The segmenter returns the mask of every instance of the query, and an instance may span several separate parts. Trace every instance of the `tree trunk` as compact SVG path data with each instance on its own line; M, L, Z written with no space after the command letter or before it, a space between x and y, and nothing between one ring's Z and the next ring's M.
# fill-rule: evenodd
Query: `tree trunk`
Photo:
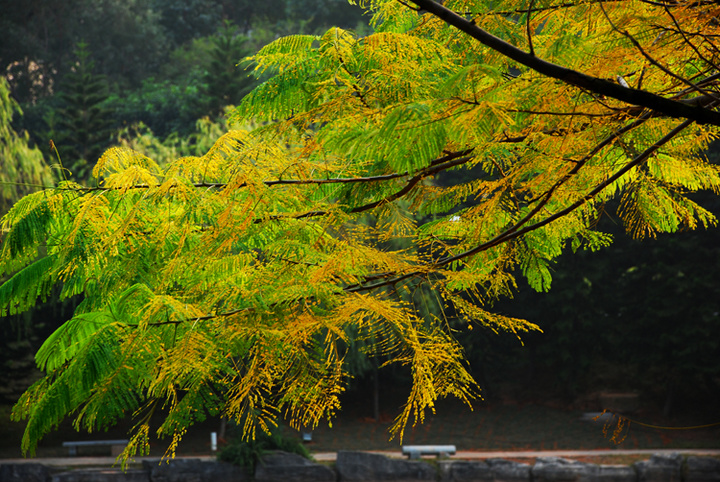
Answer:
M373 413L375 421L378 422L380 421L379 390L379 376L378 363L375 358L373 361Z

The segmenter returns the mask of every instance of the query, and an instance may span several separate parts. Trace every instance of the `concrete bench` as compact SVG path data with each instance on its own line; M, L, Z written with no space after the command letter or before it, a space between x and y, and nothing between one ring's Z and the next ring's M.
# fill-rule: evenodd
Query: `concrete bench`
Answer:
M73 456L77 455L78 448L83 447L95 447L110 446L111 456L116 456L120 455L127 445L130 440L96 440L92 441L71 441L63 442L63 447L67 447L69 451L69 455Z
M453 445L408 445L402 447L402 454L407 456L411 459L418 459L424 455L433 455L439 458L445 458L456 453L456 447Z

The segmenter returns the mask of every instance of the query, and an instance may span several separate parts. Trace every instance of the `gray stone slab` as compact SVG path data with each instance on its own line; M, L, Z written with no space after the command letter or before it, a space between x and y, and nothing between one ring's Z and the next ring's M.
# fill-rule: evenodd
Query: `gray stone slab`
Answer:
M576 461L555 457L540 457L536 462L531 471L534 482L588 482L594 480L598 470L598 466L593 464L588 464Z
M594 479L598 482L637 482L637 472L632 466L620 465L599 465Z
M686 467L685 482L716 482L720 481L720 459L711 457L688 456L686 460Z
M51 478L51 471L45 466L38 463L21 463L17 464L4 464L0 465L0 482L48 482Z
M636 462L634 465L638 475L637 482L680 482L683 460L681 454L653 454L649 460Z
M420 461L414 461L393 459L377 454L362 452L338 451L336 462L336 469L340 481L365 482L394 481L399 482L428 481L436 479L437 472L430 464Z
M250 480L242 468L228 463L215 461L204 461L196 459L173 459L168 461L155 462L143 461L143 468L150 474L150 482L244 482Z
M123 471L118 468L107 468L105 469L80 469L57 473L52 476L51 482L150 482L149 473L145 470L131 470Z
M297 454L278 451L264 454L255 471L255 480L260 482L328 482L337 480L335 472L328 467L311 461Z
M409 459L416 460L425 455L432 455L441 458L446 458L450 455L454 455L456 452L456 447L453 445L408 445L402 447L402 451L403 455L407 455Z
M451 461L442 461L438 463L441 481L454 482L481 482L494 481L494 476L490 465L483 461L472 461L455 460Z
M503 459L488 459L487 462L492 471L495 482L526 482L530 480L531 474L531 466L528 464L511 461Z

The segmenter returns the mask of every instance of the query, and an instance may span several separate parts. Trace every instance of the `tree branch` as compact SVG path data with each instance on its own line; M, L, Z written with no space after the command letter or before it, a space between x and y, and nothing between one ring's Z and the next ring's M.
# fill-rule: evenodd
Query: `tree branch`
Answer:
M376 275L372 278L383 280L369 284L360 283L345 288L345 292L352 292L367 291L396 283L412 277L423 275L429 271L435 270L487 250L538 229L571 213L592 199L614 182L620 178L633 168L644 162L663 145L667 143L695 121L685 120L655 143L647 148L630 162L598 185L581 198L565 208L533 224L523 227L547 202L554 191L559 185L567 180L570 174L566 175L547 193L543 203L534 209L511 227L488 241L456 255L443 258L433 263L429 263L418 269L405 273L392 272ZM589 154L582 160L586 161L600 149L631 129L646 121L647 117L638 120L612 134L605 139ZM574 173L581 168L581 163L573 169Z
M426 10L440 19L464 32L484 45L517 62L541 74L589 91L635 105L641 106L674 118L683 118L692 120L700 124L708 124L720 126L720 112L698 106L692 106L682 102L674 101L646 91L623 86L600 78L590 76L544 60L536 56L529 54L507 42L493 35L441 5L431 0L407 0Z
M529 53L531 56L535 56L532 38L531 20L532 14L531 12L534 4L534 0L530 0L530 4L527 11L526 26L526 32L528 40Z
M714 100L720 100L720 99L711 92L701 88L689 80L676 74L666 67L661 64L654 58L646 52L646 51L640 44L629 32L619 29L610 18L602 5L600 5L600 9L613 30L626 37L648 62L662 71L669 76L689 86L693 90L698 92L699 94L710 97Z
M517 238L553 222L571 213L595 197L606 188L635 167L643 163L662 146L671 140L695 121L689 120L684 121L613 174L582 197L563 209L535 223L523 227L540 209L536 208L513 226L486 242L456 255L443 258L433 263L428 263L417 269L404 273L391 272L381 273L366 277L364 282L346 286L342 291L349 293L368 291L397 283L413 277L424 275L430 272ZM636 127L651 117L649 112L646 117L639 119L608 136L583 159L583 164L603 147L630 130ZM216 314L199 317L192 320L198 321L230 316L249 309L245 308ZM561 183L565 182L571 174L570 173L557 182L546 195L547 201ZM190 321L189 319L151 323L151 325L175 324ZM577 172L582 164L578 164L571 172ZM381 280L376 282L366 283L375 280Z
M555 213L540 221L520 229L518 223L508 230L489 241L472 249L451 257L446 258L435 263L433 267L443 266L486 250L535 230L569 214L586 203L633 168L642 163L661 147L693 123L693 120L687 119L637 156L633 160L597 186L581 198L562 210ZM525 217L522 221L526 222L530 219Z
M688 37L686 31L682 29L677 20L668 7L663 8L667 14L671 19L676 28L678 33L682 36L684 41L693 49L698 56L710 66L716 69L719 68L717 64L703 55L700 51L691 41Z
M417 184L423 179L434 175L441 171L464 164L470 161L475 156L467 156L449 161L445 163L436 165L432 167L424 169L418 174L410 179L402 189L380 200L369 203L352 209L350 212L355 213L365 211L386 203L391 202L405 195Z
M374 208L382 204L388 203L400 198L406 194L423 179L434 175L444 170L464 164L470 161L474 156L466 154L472 153L473 149L468 149L463 151L453 152L432 161L428 167L422 169L414 176L407 181L406 185L396 192L376 201L352 208L349 212L354 213L363 212ZM327 215L328 211L312 211L299 215L286 216L280 215L262 219L257 219L253 222L262 222L266 220L291 219L299 219ZM398 177L403 177L409 175L406 173Z

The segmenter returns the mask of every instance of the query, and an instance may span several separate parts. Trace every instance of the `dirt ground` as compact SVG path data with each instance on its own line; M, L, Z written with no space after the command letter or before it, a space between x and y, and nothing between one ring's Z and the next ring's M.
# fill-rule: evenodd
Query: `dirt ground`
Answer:
M401 444L454 444L459 451L521 450L662 449L720 449L720 426L683 430L651 428L632 421L622 427L616 440L610 440L617 425L605 426L601 423L584 420L580 411L549 407L545 405L504 402L479 402L472 408L450 401L438 403L435 414L428 414L424 423L407 429L402 440L397 437L391 439L390 428L394 414L399 413L399 407L388 407L378 422L369 417L367 404L348 401L333 424L323 423L312 431L312 441L306 444L310 452L333 452L339 450L378 450L401 451ZM130 421L107 432L88 434L75 432L68 421L43 439L37 450L38 457L55 457L67 455L61 444L67 440L81 440L126 438ZM178 448L177 455L211 455L210 433L220 431L220 420L210 420L190 429ZM0 406L0 458L16 458L22 456L20 448L24 424L9 421L10 406ZM651 413L639 413L633 416L637 421L651 425L682 427L692 426L715 421L691 414L670 420ZM151 444L151 455L162 457L170 440L153 440ZM635 461L632 456L613 457L613 463L630 463ZM282 427L285 436L301 438L300 433L287 427ZM101 449L96 455L106 455ZM90 451L84 455L95 455Z

